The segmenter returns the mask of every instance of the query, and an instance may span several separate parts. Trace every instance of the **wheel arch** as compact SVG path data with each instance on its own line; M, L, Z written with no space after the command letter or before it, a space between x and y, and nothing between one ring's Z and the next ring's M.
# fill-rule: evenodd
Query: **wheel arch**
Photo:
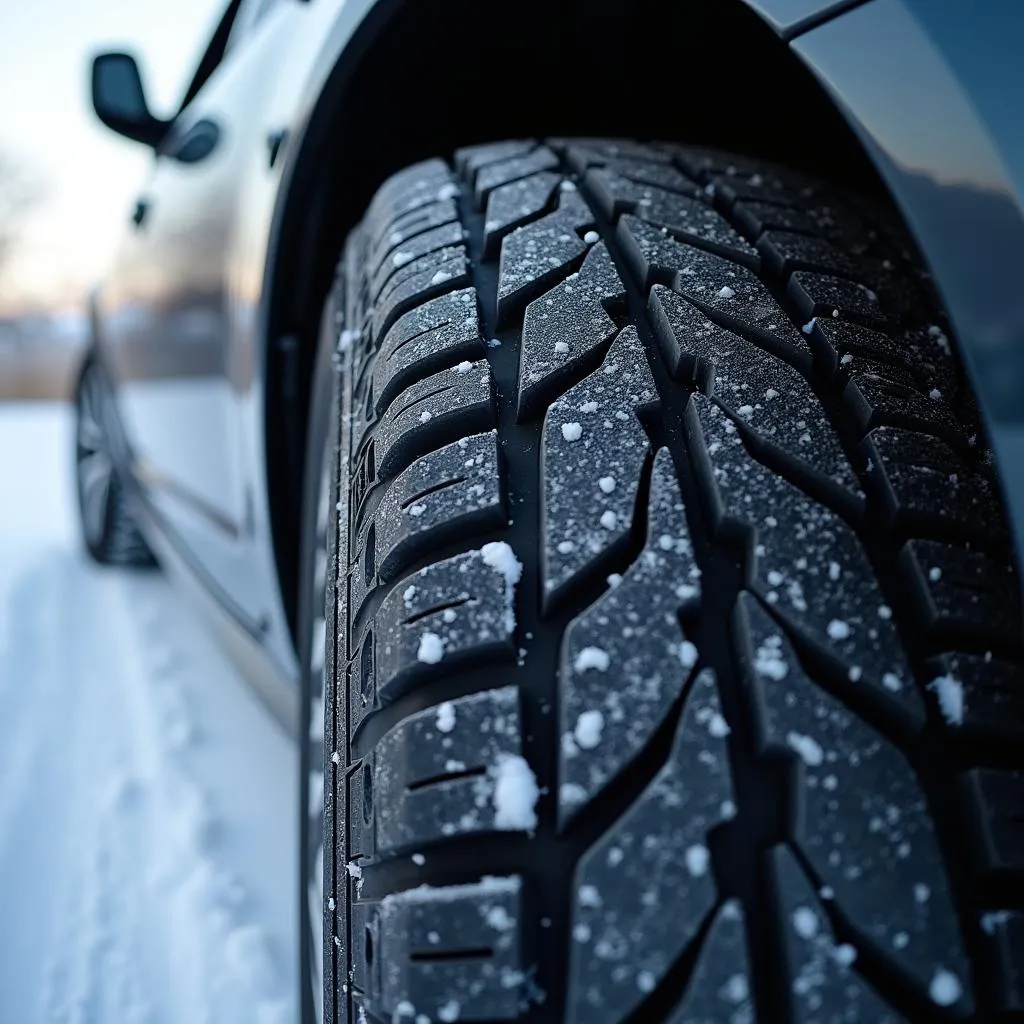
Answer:
M781 28L744 0L511 0L501 6L469 0L435 0L430 4L378 0L327 57L305 117L288 147L285 180L275 213L264 283L264 398L268 496L276 562L289 623L295 632L302 460L306 445L307 404L322 307L346 233L355 225L380 182L399 168L460 146L513 137L552 135L601 135L698 142L772 159L862 190L877 191L880 185L859 141L823 85L792 51ZM347 3L338 19L353 16Z

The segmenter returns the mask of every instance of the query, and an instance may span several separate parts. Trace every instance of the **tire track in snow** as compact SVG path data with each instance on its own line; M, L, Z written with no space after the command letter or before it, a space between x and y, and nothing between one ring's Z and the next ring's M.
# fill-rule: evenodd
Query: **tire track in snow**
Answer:
M297 854L295 838L297 753L181 605L181 598L160 575L101 570L86 561L68 530L65 487L53 487L61 459L52 456L70 444L62 409L0 411L0 447L32 453L34 475L9 498L38 512L6 533L0 501L0 876L8 881L0 887L0 1022L106 1024L289 1024L296 1019ZM15 467L0 483L23 481Z

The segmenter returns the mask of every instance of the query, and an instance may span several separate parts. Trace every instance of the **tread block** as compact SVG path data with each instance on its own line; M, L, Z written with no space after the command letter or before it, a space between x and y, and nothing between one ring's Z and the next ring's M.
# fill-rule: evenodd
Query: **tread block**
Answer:
M354 731L369 712L405 694L416 679L443 666L443 671L488 659L514 659L514 619L515 579L496 568L498 555L512 553L503 542L494 542L481 548L426 566L388 593L375 616L371 638L372 656L359 654L354 670L360 684L351 688L350 731Z
M387 1020L414 1019L417 1012L432 1020L511 1020L518 1017L530 985L520 951L523 943L521 878L517 877L485 877L476 883L442 887L422 886L387 896L374 907L366 929L374 937L372 983L365 995L365 1009Z
M510 230L523 224L540 214L547 208L556 189L562 180L561 174L544 171L496 188L489 195L485 214L484 235L485 252L494 252L501 237Z
M716 1024L727 1021L731 1024L751 1024L755 1020L749 962L745 938L744 916L739 901L730 899L719 910L704 941L683 1000L666 1018L666 1024Z
M416 261L432 253L449 248L462 246L465 231L457 219L416 235L395 249L395 251L385 258L373 274L370 285L371 300L375 302L391 279L398 281L409 275L414 269Z
M774 200L737 200L732 207L732 215L747 234L756 237L767 231L773 230L825 239L849 251L857 253L874 249L873 240L859 217L838 205L832 206L821 205L797 207L780 204Z
M712 207L703 201L649 185L641 185L602 168L587 172L586 182L606 217L613 219L623 213L630 213L642 220L667 228L672 235L684 242L705 248L755 269L761 264L758 252Z
M754 530L754 551L749 572L754 591L799 634L834 661L840 686L859 692L883 714L897 714L906 726L917 729L924 721L923 705L885 602L856 534L835 514L750 458L730 421L702 395L694 395L693 403L703 431L709 462L705 470L714 480L715 519L720 523L726 516Z
M624 156L612 156L587 146L573 143L566 152L567 161L582 176L591 168L598 167L638 185L650 185L664 190L698 198L703 196L702 189L670 164ZM659 159L666 155L661 153Z
M496 789L510 759L529 773L523 759L518 688L507 687L455 699L411 715L381 738L372 755L374 817L370 831L374 841L366 859L387 857L443 838L523 829L518 819L506 820L496 799Z
M967 774L969 788L976 810L976 819L980 826L978 830L978 856L983 870L992 873L1020 873L1024 867L1024 771L1004 771L986 768L973 770Z
M376 274L384 261L401 247L425 232L458 220L458 211L454 201L450 200L436 201L415 209L399 216L388 226L384 227L370 242L371 249L366 258L371 274Z
M926 991L937 966L954 973L966 989L970 973L957 924L952 894L925 797L918 785L914 770L900 751L806 676L790 645L767 614L750 595L741 595L736 632L748 638L749 647L742 655L759 704L763 743L788 749L797 765L796 841L823 884L831 889L836 906L857 932L902 966Z
M431 159L404 169L386 181L373 198L363 222L367 240L377 238L401 217L439 201L449 200L459 191L449 168L443 160Z
M352 618L356 619L370 590L393 579L404 565L424 555L429 549L473 530L503 525L507 521L496 431L466 437L416 461L391 482L374 514L363 519L354 547L355 555L349 577Z
M844 402L857 423L865 433L876 427L885 425L899 427L940 437L963 451L968 447L959 424L953 415L941 392L926 393L921 391L912 377L901 368L855 359L845 367L850 373L844 393Z
M386 407L396 394L430 374L462 360L476 361L486 354L486 348L480 336L476 297L473 289L462 289L428 301L400 317L388 331L382 342L373 367L373 383L374 405L378 413Z
M530 303L526 310L520 348L518 415L522 418L565 388L563 382L615 335L617 328L604 305L615 298L624 301L624 287L604 243L600 242L590 248L579 271Z
M863 280L880 292L889 291L888 279L892 273L870 257L837 247L824 238L775 229L765 232L758 241L757 248L763 258L766 269L779 276L785 276L797 270L810 270L834 276Z
M397 396L380 419L374 433L377 480L386 480L415 457L423 455L472 431L481 432L495 425L498 416L493 396L493 382L488 362L482 358L472 364L468 360L423 379Z
M772 849L770 862L782 918L783 944L792 980L793 1020L801 1024L854 1024L860 1020L881 1024L901 1024L905 1018L888 1006L854 969L856 951L851 947L837 942L817 896L789 850L783 846Z
M697 248L678 242L644 221L630 215L624 215L619 219L618 234L634 272L649 287L656 283L669 284L672 290L682 295L719 324L740 333L756 335L762 344L795 365L810 367L810 351L805 338L792 324L766 287L755 274L743 266Z
M1017 910L1001 910L984 914L981 923L987 938L986 942L990 959L999 965L1000 984L996 999L998 1008L1006 1012L1024 1012L1024 912Z
M462 148L455 151L455 164L461 173L472 177L484 166L518 156L524 155L536 148L538 144L536 140L525 139L486 143Z
M593 224L593 215L576 191L561 191L557 210L506 235L502 240L497 298L499 322L504 321L514 310L550 286L587 252L587 246L578 233Z
M1007 549L1009 542L999 496L987 475L972 471L948 444L932 436L898 428L884 426L873 429L867 437L875 463L880 467L886 503L893 518L912 534L942 532L969 537L986 546Z
M976 638L987 641L1019 659L1024 653L1020 588L1014 566L1003 559L994 559L978 551L931 540L911 540L904 546L901 557L917 593L919 614L923 625L937 638Z
M707 843L708 832L731 815L733 796L724 731L711 724L722 721L713 673L706 669L697 677L683 713L669 760L612 829L581 857L575 876L566 1021L572 1024L616 1024L628 1016L659 983L694 938L717 898Z
M830 275L800 269L789 276L786 292L796 305L802 319L837 317L863 323L883 330L892 328L903 311L885 306L879 293L863 284Z
M936 659L936 678L945 677L953 682L953 691L962 697L961 715L943 715L948 727L953 730L966 732L986 741L1001 739L1009 743L1024 744L1024 667L998 658L951 651Z
M648 304L664 350L679 354L675 362L695 362L695 377L704 392L757 440L807 464L808 471L828 478L853 495L860 495L860 485L816 395L803 377L782 360L772 357L731 331L715 326L688 302L661 286L654 286Z
M578 574L627 538L633 526L637 492L651 445L638 417L640 411L658 400L645 353L634 326L624 327L612 344L601 366L550 406L544 422L542 442L543 478L543 504L542 511L544 602L548 602L571 583Z
M674 378L687 382L697 381L697 359L703 350L713 350L728 344L733 332L713 322L697 307L663 285L657 284L650 291L647 310L665 360Z
M388 282L374 307L373 316L373 340L377 343L398 317L405 313L412 307L444 293L469 286L471 282L469 262L464 246L444 248L430 253L400 269Z
M559 825L561 829L616 776L640 755L681 694L697 658L697 650L685 634L675 614L681 605L700 598L700 572L693 555L685 513L669 452L663 449L656 455L652 475L646 547L620 581L570 623L564 635L560 663L561 686L559 720L562 737L559 773Z
M582 154L592 161L604 162L625 160L667 168L671 166L672 155L665 147L641 143L628 139L613 139L578 137L570 139L557 139L551 140L552 145L567 147L570 152Z
M485 200L494 189L514 181L542 171L550 171L558 168L560 162L558 156L546 146L541 145L526 153L484 165L475 173L474 192L478 206L483 206Z

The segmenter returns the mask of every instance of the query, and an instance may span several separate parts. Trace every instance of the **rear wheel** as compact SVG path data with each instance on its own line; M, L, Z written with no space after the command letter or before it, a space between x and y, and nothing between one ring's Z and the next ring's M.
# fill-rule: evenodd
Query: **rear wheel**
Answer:
M84 544L90 556L99 563L113 565L148 566L155 564L151 552L136 524L116 461L107 385L97 364L90 359L84 366L75 389L75 474L79 521Z
M330 576L324 706L324 1014L328 1020L622 1022L988 1019L1023 1007L1024 687L1020 602L1008 531L971 394L935 300L898 230L820 183L760 162L692 148L581 141L491 144L407 169L384 183L346 246L339 289L336 492L337 571Z

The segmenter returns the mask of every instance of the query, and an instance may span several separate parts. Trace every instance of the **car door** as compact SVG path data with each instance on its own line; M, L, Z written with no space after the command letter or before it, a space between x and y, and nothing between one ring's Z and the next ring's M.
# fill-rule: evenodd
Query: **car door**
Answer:
M253 526L242 409L252 371L251 332L241 332L239 322L250 316L259 296L239 296L237 249L245 187L256 161L266 173L268 154L264 107L275 78L273 62L267 60L268 45L251 45L256 36L287 32L287 17L303 6L296 0L233 0L196 71L182 107L157 152L153 172L135 210L127 238L101 296L104 342L117 386L119 406L133 453L135 470L164 525L178 538L240 617L257 631L267 614L261 603L267 592L267 565L251 556Z

